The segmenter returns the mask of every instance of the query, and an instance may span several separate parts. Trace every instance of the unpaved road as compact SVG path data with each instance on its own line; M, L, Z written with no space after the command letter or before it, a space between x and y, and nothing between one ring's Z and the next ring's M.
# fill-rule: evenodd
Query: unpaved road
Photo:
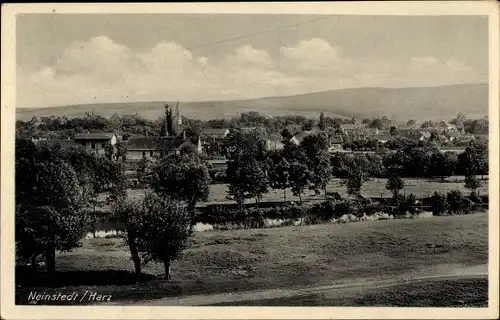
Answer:
M338 281L327 284L298 288L265 290L207 295L196 295L180 297L169 297L152 300L133 302L134 305L160 306L192 306L211 305L223 303L232 303L240 301L274 299L301 296L320 293L339 294L344 295L357 292L368 289L383 288L419 282L437 280L446 280L476 278L483 278L488 276L488 265L480 265L468 267L453 265L439 265L434 267L420 270L416 272L395 275L391 277L366 279L346 279L342 281Z

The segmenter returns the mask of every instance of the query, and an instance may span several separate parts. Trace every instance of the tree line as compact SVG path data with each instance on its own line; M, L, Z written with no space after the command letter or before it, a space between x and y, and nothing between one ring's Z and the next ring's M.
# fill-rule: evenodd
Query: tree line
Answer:
M37 122L16 120L16 137L21 138L32 138L65 139L72 138L76 133L91 132L115 132L126 137L135 134L141 135L147 133L151 135L159 135L165 119L161 117L155 120L146 119L139 116L129 117L124 117L120 119L109 119L95 114L88 114L84 117L67 118L54 116L41 119ZM261 115L257 112L251 111L229 119L224 118L205 121L183 117L183 123L188 126L198 135L204 128L221 128L264 127L268 133L282 133L288 125L296 125L306 132L316 126L322 128L329 127L337 129L343 124L356 122L354 118L329 117L321 113L319 119L311 119L301 116L279 116L273 117ZM463 127L465 132L472 134L483 134L488 133L488 118L476 119L467 119L465 115L460 114L449 122ZM394 126L391 120L384 116L364 119L361 122L371 128L376 128L380 130L391 130ZM423 129L430 129L439 127L439 123L429 120L416 127ZM408 125L417 124L416 120L408 120Z

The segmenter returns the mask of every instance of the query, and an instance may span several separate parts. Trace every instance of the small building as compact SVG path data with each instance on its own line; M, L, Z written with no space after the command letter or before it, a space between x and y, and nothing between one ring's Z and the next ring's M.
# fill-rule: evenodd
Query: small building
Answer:
M263 127L243 127L238 129L239 131L240 132L245 134L254 133L258 133L262 135L266 135L267 133L266 129Z
M227 137L228 134L229 136L230 130L227 128L216 128L214 129L210 128L206 128L208 129L203 129L203 130L200 135L202 136L205 141L208 140L212 140L223 139Z
M328 152L337 152L343 150L343 140L341 136L335 135L333 136L329 136L329 139L328 144L329 142Z
M104 154L106 144L109 143L113 146L117 143L117 136L113 133L88 133L84 134L76 134L74 138L75 143L82 146L92 150L99 154Z
M153 159L161 155L161 141L159 137L135 136L128 139L126 143L127 150L126 157L127 161L132 162L139 161L143 158Z
M299 133L302 132L302 126L298 124L289 124L282 130L281 135L286 138L290 138Z
M387 143L388 141L392 139L392 136L390 135L378 135L374 137L374 139L383 144Z
M268 151L273 150L280 150L284 148L283 138L281 135L277 134L272 134L266 141L266 148Z
M225 159L211 159L206 161L213 169L215 169L219 170L226 169L227 165L227 160Z
M459 132L451 131L446 134L446 137L447 135L449 141L452 142L457 139L457 138L461 136L461 134Z
M431 137L432 135L430 131L420 131L420 136L419 140L422 141L428 141Z

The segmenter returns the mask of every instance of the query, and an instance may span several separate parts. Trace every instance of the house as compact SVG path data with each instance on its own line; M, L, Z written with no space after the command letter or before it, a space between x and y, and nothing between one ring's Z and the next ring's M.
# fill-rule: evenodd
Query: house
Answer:
M86 133L84 134L76 134L74 138L75 143L82 146L92 150L99 154L104 154L106 144L109 143L113 146L117 143L117 136L113 133Z
M359 128L356 124L348 123L344 123L346 124L341 124L340 127L341 131L345 134L348 134L354 132L355 130Z
M134 113L136 114L125 114L120 117L120 118L123 122L123 120L128 120L133 121L139 119L140 117L138 113Z
M227 128L216 128L214 129L210 128L206 128L208 129L203 129L203 130L200 135L205 139L203 140L212 140L223 139L227 137L228 134L229 136L230 130Z
M446 137L447 135L449 141L452 142L456 139L462 135L459 132L451 131L446 134Z
M273 150L279 150L284 148L283 138L281 135L277 134L272 134L266 141L266 148L268 151Z
M115 113L110 117L110 121L113 122L119 122L121 121L121 117L116 113Z
M436 127L440 132L441 133L446 133L452 131L460 131L455 125L451 124L446 121L443 120L438 123Z
M392 139L392 136L390 135L378 135L374 137L374 139L383 144L387 143L388 141Z
M220 170L228 168L227 167L227 160L225 159L209 159L211 160L207 160L207 162L211 167L211 168Z
M283 129L281 133L283 137L288 138L290 138L299 133L302 131L302 126L298 124L289 124Z
M404 128L399 129L398 127L397 132L397 134L401 136L404 136L411 139L415 139L420 140L422 137L421 131L419 130Z
M262 135L266 135L267 133L266 129L263 127L241 127L243 128L239 128L238 131L245 134L254 133L256 132Z
M465 135L461 135L454 139L454 143L459 144L467 144L471 142L476 140L475 136L470 134L463 134Z
M314 128L308 131L303 131L295 135L291 138L290 137L289 141L296 145L300 145L304 139L306 137L312 135L320 134L321 133L325 134L325 132L318 129L318 128Z
M422 141L428 141L431 137L431 132L427 131L420 131L420 136L419 140Z
M126 157L127 161L133 162L138 161L144 158L152 159L161 155L161 141L158 137L150 136L152 137L144 136L134 136L136 137L131 137L127 140L126 145L127 150Z
M328 143L329 143L328 152L332 153L333 152L337 152L343 150L343 141L342 136L338 135L332 135L334 136L329 136Z
M66 115L63 115L60 121L61 124L63 125L67 124L67 123L69 120Z
M197 145L190 140L188 139L181 139L177 138L171 139L166 138L168 139L163 139L163 143L162 144L163 148L163 152L168 155L173 154L179 154L184 150L190 148L196 149L198 151L196 152L201 152L200 147L200 143L198 139L198 145Z

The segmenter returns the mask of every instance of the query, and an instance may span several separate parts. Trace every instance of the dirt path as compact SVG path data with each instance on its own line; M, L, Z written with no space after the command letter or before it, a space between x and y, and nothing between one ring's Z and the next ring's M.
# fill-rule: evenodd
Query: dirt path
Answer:
M242 301L272 299L292 297L307 295L312 294L337 292L340 294L345 294L362 290L388 287L432 280L464 279L468 278L487 277L488 271L488 265L482 265L467 267L452 265L441 265L421 270L417 272L396 275L389 278L369 279L362 279L338 281L330 284L299 288L266 290L208 295L196 295L172 298L172 297L158 299L134 303L134 305L162 306L192 306L209 305Z

